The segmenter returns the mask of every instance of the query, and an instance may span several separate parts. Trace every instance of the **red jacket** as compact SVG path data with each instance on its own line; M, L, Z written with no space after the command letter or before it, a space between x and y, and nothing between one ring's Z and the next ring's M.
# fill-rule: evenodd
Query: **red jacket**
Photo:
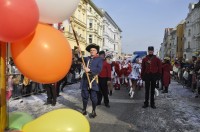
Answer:
M132 71L131 63L130 65L128 62L128 68L127 66L126 70L124 74L125 76L129 76L129 75Z
M110 79L111 77L111 64L107 63L106 59L105 61L104 59L102 70L99 74L100 77L106 77Z
M141 76L144 76L145 73L148 73L146 74L151 73L159 73L161 76L162 72L162 65L160 59L158 58L154 55L153 54L153 58L150 58L148 54L142 61L142 63Z
M170 78L171 80L170 76L171 78L170 71L172 71L172 67L171 64L167 63L163 63L162 66L162 77L163 81L162 79L163 83L163 86L168 87L170 83Z
M121 77L121 73L120 64L117 62L116 61L114 65L115 71L116 72L118 77Z

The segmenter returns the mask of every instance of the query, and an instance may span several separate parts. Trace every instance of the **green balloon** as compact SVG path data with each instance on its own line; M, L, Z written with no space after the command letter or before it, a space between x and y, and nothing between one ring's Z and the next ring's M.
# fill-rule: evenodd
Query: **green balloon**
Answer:
M12 130L14 129L15 130L22 130L22 127L27 123L33 120L33 117L30 115L26 113L20 112L12 112L14 113L10 113L9 116L9 126L8 128Z

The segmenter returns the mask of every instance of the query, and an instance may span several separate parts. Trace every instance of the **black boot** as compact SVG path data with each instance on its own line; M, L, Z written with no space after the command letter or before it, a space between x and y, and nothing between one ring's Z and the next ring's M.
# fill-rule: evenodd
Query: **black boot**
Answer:
M148 103L144 103L143 107L141 108L147 108L148 107Z
M166 88L161 92L164 93L168 93L168 87L164 87Z
M151 105L151 108L156 109L156 106L155 105Z
M109 103L104 105L108 108L110 108L110 107Z
M112 90L110 90L109 95L112 96Z
M97 116L95 111L94 109L90 115L91 118L95 118Z
M165 87L165 90L167 94L168 92L168 87Z
M87 113L86 109L83 109L82 112L83 115L87 115Z
M47 102L43 104L46 105L52 104L52 100L51 99L47 99Z

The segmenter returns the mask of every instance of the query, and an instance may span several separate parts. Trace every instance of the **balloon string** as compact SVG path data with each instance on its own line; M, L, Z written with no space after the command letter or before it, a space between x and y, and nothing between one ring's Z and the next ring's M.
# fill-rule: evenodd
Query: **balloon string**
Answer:
M74 36L78 47L79 53L81 57L84 68L86 67L86 65L83 57L79 43L78 39L77 38L76 32L75 32L71 19L70 22ZM89 76L87 72L86 73L85 71L86 75L89 85L90 90L92 87L92 86Z

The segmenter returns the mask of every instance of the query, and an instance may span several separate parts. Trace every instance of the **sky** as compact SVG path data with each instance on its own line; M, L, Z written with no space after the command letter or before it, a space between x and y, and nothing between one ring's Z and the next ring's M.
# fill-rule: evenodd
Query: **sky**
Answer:
M155 52L159 50L162 42L163 42L164 32L164 28L172 28L176 27L178 23L186 18L189 11L188 7L190 3L196 3L200 0L92 0L98 8L103 8L112 18L122 31L122 52L131 54L135 51L146 51L149 46L154 46Z

